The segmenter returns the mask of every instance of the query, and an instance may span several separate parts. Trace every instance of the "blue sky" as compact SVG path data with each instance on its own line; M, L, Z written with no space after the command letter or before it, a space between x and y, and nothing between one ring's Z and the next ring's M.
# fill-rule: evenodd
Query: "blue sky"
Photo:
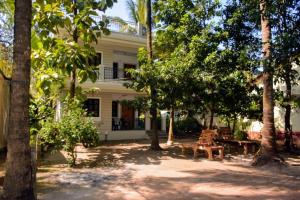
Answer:
M112 8L111 9L107 9L107 12L106 10L105 15L112 16L117 16L127 21L131 21L130 20L128 16L129 16L129 11L127 9L126 4L126 0L118 0L118 2L114 4Z

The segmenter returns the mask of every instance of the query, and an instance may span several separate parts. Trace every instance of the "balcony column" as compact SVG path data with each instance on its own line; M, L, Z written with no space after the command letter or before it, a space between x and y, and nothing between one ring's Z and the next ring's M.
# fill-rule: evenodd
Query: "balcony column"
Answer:
M166 125L167 111L161 111L161 131L166 132Z
M145 128L146 132L147 130L151 130L151 120L150 113L148 112L146 113L145 114Z
M138 123L139 114L138 110L134 110L134 128L137 129L138 127L138 125L139 121Z
M122 115L122 106L120 102L118 102L118 119L121 119Z
M60 121L61 119L62 105L60 104L62 104L60 100L57 100L55 110L55 121Z
M139 21L137 25L137 30L138 36L143 36L143 26Z

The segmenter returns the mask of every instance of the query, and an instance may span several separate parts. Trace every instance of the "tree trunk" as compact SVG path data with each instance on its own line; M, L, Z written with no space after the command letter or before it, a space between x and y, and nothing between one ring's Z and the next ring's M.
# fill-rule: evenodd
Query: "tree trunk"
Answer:
M291 104L290 104L292 96L292 89L290 77L291 65L287 64L289 65L286 73L287 73L285 78L286 90L286 101L288 102L286 106L285 107L285 146L287 151L291 151L293 147L292 137L292 133L290 120L291 112Z
M168 145L172 145L174 141L174 111L173 107L171 107L170 116L169 130L168 135L168 139L167 143Z
M152 131L152 135L151 140L152 138L150 149L155 150L161 150L161 148L159 144L158 129L157 123L158 125L157 116L157 110L152 108L150 112L152 116L152 128L151 133Z
M75 98L76 88L77 67L75 63L74 62L71 75L70 92L70 98L73 100ZM78 37L79 39L78 32L76 24L74 24L75 28L73 32L73 41L76 43L78 43ZM76 17L78 13L77 4L77 0L73 0L73 10L74 18ZM73 23L75 23L74 21Z
M263 124L261 146L261 155L260 155L254 159L253 165L264 165L275 159L272 159L277 155L275 137L274 114L274 109L273 86L273 70L271 64L271 26L270 26L268 10L270 5L268 0L260 0L261 27L262 35L263 64L264 71L263 72L263 85L264 83L263 90Z
M148 56L148 60L152 65L153 59L153 53L152 36L152 15L151 0L147 0L147 23L146 27L147 31L147 46Z
M237 118L238 117L234 116L233 121L232 129L232 133L234 133L236 128Z
M213 128L214 116L214 112L212 108L210 111L211 113L210 118L209 129L212 130Z
M150 88L151 92L150 97L151 95L151 103L152 105L150 109L150 112L152 116L152 131L151 129L152 134L151 149L154 150L160 150L161 148L159 145L158 131L157 126L158 128L157 122L158 124L157 117L157 107L156 103L157 99L157 92L155 88L153 87ZM152 15L151 6L151 0L147 0L147 44L148 58L148 62L150 65L151 68L153 64L153 57L152 38L152 18L151 13Z
M35 169L31 161L31 154L29 128L29 96L30 74L30 68L31 60L30 62L31 50L31 28L32 4L31 0L15 0L15 11L14 22L15 20L14 35L13 60L14 60L11 87L11 96L10 94L11 103L9 121L9 132L7 138L7 148L6 173L4 183L4 198L11 200L30 200L35 199L34 191L35 177Z

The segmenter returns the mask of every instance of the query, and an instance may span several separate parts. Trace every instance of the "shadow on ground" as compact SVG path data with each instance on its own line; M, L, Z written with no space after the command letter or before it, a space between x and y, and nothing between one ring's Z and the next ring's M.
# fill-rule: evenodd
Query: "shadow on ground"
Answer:
M183 199L250 199L300 199L300 168L297 166L274 170L275 169L256 168L250 167L248 162L240 160L229 159L222 161L209 161L205 158L201 157L194 160L191 152L185 155L181 155L181 150L177 144L172 147L163 146L167 150L157 152L149 150L149 144L145 141L125 143L116 142L104 144L96 148L86 149L78 146L78 164L76 168L66 168L64 164L64 154L61 154L60 162L47 161L46 165L42 165L39 172L39 197L44 200L61 199L65 200L70 199L77 199L130 200ZM299 162L299 157L293 157L293 162Z

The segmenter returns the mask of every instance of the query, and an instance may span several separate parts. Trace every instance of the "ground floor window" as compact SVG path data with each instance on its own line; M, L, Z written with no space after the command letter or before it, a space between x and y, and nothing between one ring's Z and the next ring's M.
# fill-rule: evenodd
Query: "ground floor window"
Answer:
M84 103L84 109L86 109L88 116L93 117L100 117L100 99L96 99L88 98Z

